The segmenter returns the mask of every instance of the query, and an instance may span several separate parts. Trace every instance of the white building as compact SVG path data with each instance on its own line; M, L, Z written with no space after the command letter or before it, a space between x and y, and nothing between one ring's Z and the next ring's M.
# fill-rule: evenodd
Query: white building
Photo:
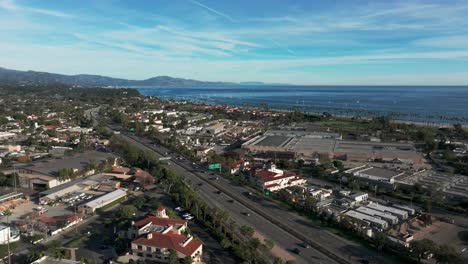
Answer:
M16 134L8 132L1 132L0 130L0 140L4 140L9 139L16 137Z
M368 193L360 192L356 193L352 193L349 195L351 199L355 202L359 204L360 203L368 200Z
M302 185L308 182L303 178L292 173L286 173L282 170L276 168L275 164L270 164L268 169L264 169L260 171L255 173L255 179L259 187L265 190L272 191L276 191L293 186Z
M398 223L398 218L395 216L394 215L379 211L369 208L360 206L362 207L357 208L356 211L372 216L383 219L393 225Z
M388 183L393 184L396 177L400 176L404 174L404 172L400 172L381 168L363 166L345 171L347 173L352 173L353 175L362 179Z
M406 211L395 208L394 207L384 206L377 203L371 203L366 206L366 207L379 211L389 213L398 217L399 219L404 220L408 218L408 212Z
M365 214L352 210L351 210L343 214L353 219L358 220L362 222L366 222L370 224L370 225L380 229L384 229L388 228L388 223L385 221L381 219Z
M333 190L329 189L325 189L321 188L319 189L313 189L309 191L309 192L313 198L317 199L318 201L322 201L331 196L333 192Z
M4 245L5 244L14 242L19 241L20 237L20 234L13 229L8 226L4 225L5 224L0 223L0 244Z
M85 204L80 206L84 213L88 214L92 214L96 211L95 210L105 206L117 200L126 196L127 195L126 191L125 191L121 189L117 189L113 191L95 199Z

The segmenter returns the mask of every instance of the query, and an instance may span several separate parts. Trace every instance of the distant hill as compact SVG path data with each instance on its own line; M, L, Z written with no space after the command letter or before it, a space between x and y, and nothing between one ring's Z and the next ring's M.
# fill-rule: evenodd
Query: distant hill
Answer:
M82 86L206 86L229 85L236 85L235 83L219 82L207 82L189 79L175 78L167 76L158 76L143 80L132 80L96 75L81 74L77 75L66 75L46 72L24 71L13 70L0 67L0 81L11 83L14 82L23 83L54 84L58 83Z
M282 83L267 83L256 81L251 81L247 82L241 82L238 84L243 85L250 86L248 85L256 86L260 86L267 85L271 86L280 85L290 85L292 84Z

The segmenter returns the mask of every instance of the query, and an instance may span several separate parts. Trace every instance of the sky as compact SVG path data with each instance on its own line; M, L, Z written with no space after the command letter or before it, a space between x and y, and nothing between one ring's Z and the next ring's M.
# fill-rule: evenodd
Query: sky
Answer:
M387 0L362 1L358 0L231 0L192 0L112 1L108 0L52 1L0 0L0 67L22 70L45 71L66 74L96 74L129 79L144 79L161 75L210 81L227 81L231 82L258 81L278 83L322 85L468 85L468 0L441 0L437 1Z

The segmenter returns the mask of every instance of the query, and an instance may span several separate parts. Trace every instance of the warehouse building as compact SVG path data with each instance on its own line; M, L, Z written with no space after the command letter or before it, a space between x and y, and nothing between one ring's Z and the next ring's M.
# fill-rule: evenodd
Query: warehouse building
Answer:
M366 207L372 209L383 212L389 213L396 216L401 220L406 220L408 217L408 212L403 210L398 209L393 207L385 206L381 205L377 203L371 203L366 206Z
M333 133L306 132L304 131L268 131L263 134L255 137L242 144L243 149L255 154L265 152L293 152L298 156L306 158L311 158L319 154L327 155L331 158L335 158L344 160L361 162L372 161L376 160L389 163L420 164L424 163L423 156L417 152L412 144L408 143L396 143L392 142L388 143L365 141L356 141L342 140L341 135Z
M379 211L369 208L360 206L362 207L357 208L356 211L375 217L380 218L388 222L393 225L398 223L398 218L395 216L394 215Z
M85 214L92 214L98 209L105 206L126 196L127 195L126 191L125 191L121 189L118 189L113 191L95 199L85 204L80 206L80 210L81 208Z
M347 173L353 174L353 175L362 179L393 184L395 182L395 178L396 178L405 174L404 172L391 170L387 169L372 167L364 166L359 167L355 168L345 171Z
M358 220L362 222L366 222L368 223L375 228L384 229L388 228L388 223L385 221L381 219L365 214L352 210L349 211L344 214L344 215L356 220Z

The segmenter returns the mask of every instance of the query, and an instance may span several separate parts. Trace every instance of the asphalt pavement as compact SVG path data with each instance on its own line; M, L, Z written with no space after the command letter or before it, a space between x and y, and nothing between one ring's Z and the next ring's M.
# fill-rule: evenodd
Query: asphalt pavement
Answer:
M272 240L279 246L291 253L299 263L359 263L365 259L373 263L394 263L376 252L357 243L343 238L334 234L305 218L262 197L246 196L246 189L233 183L226 179L221 177L217 180L211 180L209 175L204 172L196 172L205 170L187 160L172 160L168 161L169 168L184 176L192 182L201 196L211 205L220 208L229 212L233 220L240 225L246 224L255 228L259 233ZM149 148L154 151L157 157L161 157L161 153L171 152L163 147L154 144L149 140L145 138L122 134L139 147ZM303 243L303 236L321 247L302 249L299 245ZM266 215L273 217L276 222L280 222L283 228L264 217ZM298 255L291 252L294 248L299 248L302 254ZM296 232L288 232L284 226ZM223 194L218 194L218 190L223 190ZM301 238L295 235L297 233L301 234ZM235 200L234 204L229 200ZM328 252L332 254L323 254Z

